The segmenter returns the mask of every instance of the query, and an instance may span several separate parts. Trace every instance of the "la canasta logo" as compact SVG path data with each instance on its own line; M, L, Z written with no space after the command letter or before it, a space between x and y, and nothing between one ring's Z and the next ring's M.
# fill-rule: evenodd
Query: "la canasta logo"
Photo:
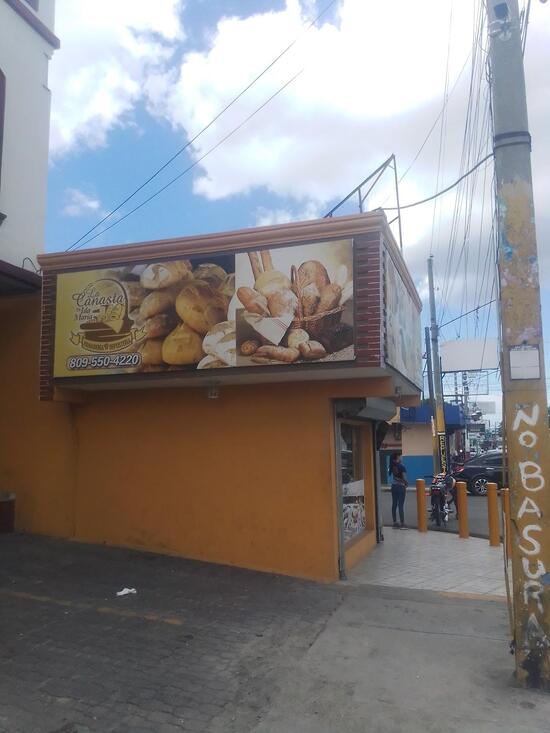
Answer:
M78 330L71 332L70 340L73 345L78 346L87 351L97 353L113 353L126 349L135 342L143 339L145 335L144 330L133 327L133 322L129 315L129 303L128 294L120 282L111 278L101 278L86 285L81 291L72 294L74 305L74 319L79 325Z

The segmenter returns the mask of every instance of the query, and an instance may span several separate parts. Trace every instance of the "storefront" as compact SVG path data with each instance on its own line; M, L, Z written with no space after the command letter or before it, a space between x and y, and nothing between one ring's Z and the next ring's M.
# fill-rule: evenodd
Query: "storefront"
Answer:
M396 404L416 404L420 389L420 301L383 215L368 214L181 239L41 256L43 276L40 371L41 420L61 420L68 459L63 470L53 457L57 482L44 462L41 475L22 482L9 456L2 459L16 481L19 529L180 555L187 557L323 580L336 580L376 543L378 470L376 437L377 425L393 416ZM50 516L62 502L64 522ZM52 506L43 501L49 490L57 495ZM55 451L56 435L47 438Z

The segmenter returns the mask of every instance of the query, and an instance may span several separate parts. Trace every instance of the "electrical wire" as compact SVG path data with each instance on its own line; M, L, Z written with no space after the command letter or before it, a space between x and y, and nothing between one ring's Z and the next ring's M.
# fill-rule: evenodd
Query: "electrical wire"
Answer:
M450 191L457 186L464 180L473 173L485 163L493 157L493 153L492 152L477 162L471 169L466 172L450 185L429 197L413 203L402 205L398 209L402 210L418 206L431 201ZM399 207L382 207L386 211L396 211Z
M309 22L295 39L287 46L245 87L226 105L197 133L174 153L169 159L156 170L139 186L98 222L68 247L66 251L70 251L97 228L111 217L152 181L201 136L255 84L284 56L295 46L303 34L307 33L331 8L339 0L331 0L319 13L313 20Z
M303 68L290 79L234 128L190 165L143 201L111 224L84 241L78 244L74 249L79 249L119 224L134 213L140 209L189 172L243 127L302 74Z

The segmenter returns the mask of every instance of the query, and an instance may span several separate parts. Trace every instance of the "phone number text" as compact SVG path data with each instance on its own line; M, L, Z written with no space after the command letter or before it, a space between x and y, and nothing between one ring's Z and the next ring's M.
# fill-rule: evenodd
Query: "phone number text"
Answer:
M129 354L118 354L94 356L73 356L68 358L66 363L69 370L109 369L116 369L140 366L142 357L140 353L133 353Z

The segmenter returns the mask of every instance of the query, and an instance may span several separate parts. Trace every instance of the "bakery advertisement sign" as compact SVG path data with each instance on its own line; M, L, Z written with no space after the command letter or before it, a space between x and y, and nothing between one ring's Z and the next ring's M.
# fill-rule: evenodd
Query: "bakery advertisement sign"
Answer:
M353 279L353 248L351 239L312 244L288 246L266 250L203 256L163 262L141 263L105 269L64 273L57 276L54 377L86 376L249 367L354 360Z

